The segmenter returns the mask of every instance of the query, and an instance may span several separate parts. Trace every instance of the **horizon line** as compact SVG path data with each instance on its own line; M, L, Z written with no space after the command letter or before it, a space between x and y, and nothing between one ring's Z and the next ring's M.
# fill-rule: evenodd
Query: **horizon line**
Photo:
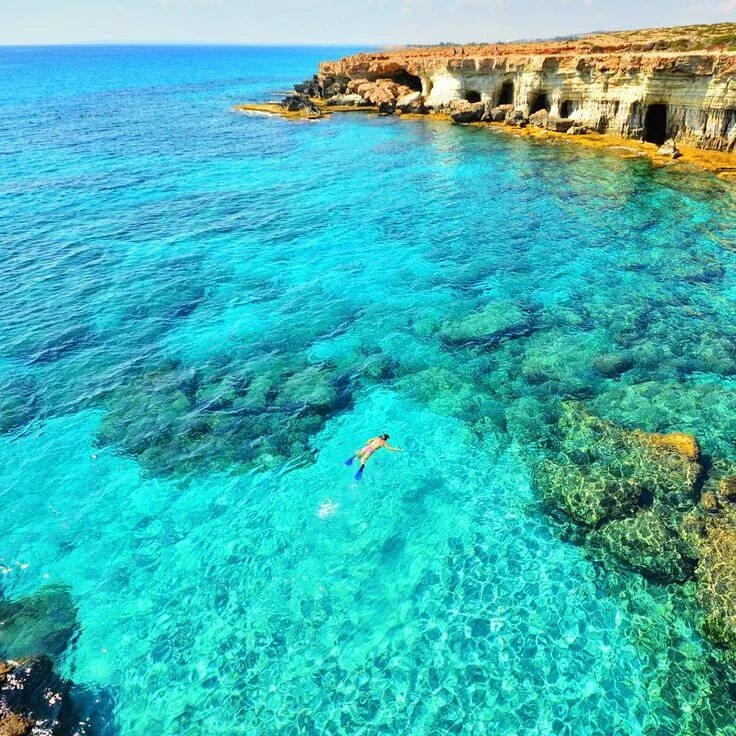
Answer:
M273 48L278 47L307 48L312 47L316 48L325 47L390 46L411 45L409 44L385 43L375 43L337 42L305 44L287 42L279 43L267 43L216 41L155 41L117 40L100 40L98 41L72 41L0 43L0 48L33 48L46 47L113 46L216 46ZM443 42L438 42L430 45L438 45Z

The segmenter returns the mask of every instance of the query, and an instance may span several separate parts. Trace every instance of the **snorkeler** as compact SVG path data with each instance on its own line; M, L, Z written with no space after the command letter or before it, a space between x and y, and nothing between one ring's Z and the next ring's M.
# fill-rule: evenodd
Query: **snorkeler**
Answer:
M389 435L385 433L377 437L371 439L358 451L344 462L346 466L351 466L355 459L359 459L361 463L359 468L355 475L355 480L361 481L366 462L378 449L385 448L393 452L399 452L404 450L399 448L391 447L388 443Z

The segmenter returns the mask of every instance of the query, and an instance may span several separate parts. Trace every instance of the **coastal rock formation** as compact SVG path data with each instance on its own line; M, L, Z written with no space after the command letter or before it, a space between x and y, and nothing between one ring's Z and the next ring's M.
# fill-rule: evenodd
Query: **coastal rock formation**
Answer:
M546 127L546 124L549 117L549 112L545 109L536 112L529 116L528 122L532 125L542 128Z
M420 92L410 92L396 99L396 111L403 113L420 114L424 112L424 99Z
M0 735L5 736L27 736L41 733L53 736L65 736L77 733L84 719L79 714L71 697L72 683L58 675L54 670L52 662L48 657L41 655L17 661L0 662Z
M399 95L391 85L422 93L427 111L449 112L459 123L475 117L475 112L461 111L457 101L490 106L511 105L526 117L545 110L554 121L548 129L560 132L584 128L663 145L668 139L704 148L733 151L736 146L736 52L728 47L728 38L733 38L733 24L723 24L710 32L687 29L660 29L638 33L601 34L570 41L455 47L408 48L360 54L321 64L316 79L319 96L330 96L336 79L349 79L348 88L377 105L394 103ZM314 90L314 83L307 82L297 88ZM521 125L524 118L512 118L511 123Z
M504 121L507 125L521 128L526 127L529 123L529 116L522 110L511 109L505 116Z
M359 107L370 106L371 103L360 95L356 93L346 93L344 94L337 94L329 98L325 103L326 106L334 107L335 106L352 106Z
M306 95L302 94L288 95L282 102L282 106L286 112L300 112L304 117L311 118L322 118L322 113L318 106L313 103Z
M451 103L449 109L449 113L454 122L463 123L477 122L481 120L485 112L485 104L481 102L471 103L464 100L458 100Z
M371 81L364 79L358 79L350 82L347 87L348 92L357 94L372 105L379 107L381 104L395 106L398 100L413 92L410 88L406 86L389 79L382 79L375 81Z
M78 633L75 607L68 589L60 584L42 587L37 593L11 601L0 595L0 736L27 736L33 734L46 734L50 736L74 736L102 734L112 719L112 701L107 693L78 686L58 674L53 663L63 655Z
M681 155L675 143L674 139L668 139L658 150L659 154L665 156L675 159L680 157Z
M549 115L546 120L544 128L556 132L565 133L574 125L574 121L570 118L565 119Z
M492 106L488 108L483 118L484 121L501 123L505 121L507 114L513 109L513 105L501 105L497 106Z

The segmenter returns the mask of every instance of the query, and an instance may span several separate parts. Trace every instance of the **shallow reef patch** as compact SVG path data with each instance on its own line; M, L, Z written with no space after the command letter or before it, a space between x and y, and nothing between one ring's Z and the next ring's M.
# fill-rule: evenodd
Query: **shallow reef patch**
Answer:
M548 507L561 511L584 528L583 539L627 567L663 583L683 583L695 579L698 600L705 615L700 617L703 632L716 643L731 648L736 647L736 466L724 459L703 460L696 438L684 433L659 434L627 429L596 417L579 404L565 403L559 423L560 438L555 451L536 465L535 483Z

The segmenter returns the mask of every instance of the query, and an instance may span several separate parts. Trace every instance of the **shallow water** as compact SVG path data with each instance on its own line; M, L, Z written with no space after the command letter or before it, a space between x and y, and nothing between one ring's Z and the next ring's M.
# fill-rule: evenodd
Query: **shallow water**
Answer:
M633 427L694 432L708 454L736 459L736 254L734 190L706 175L653 169L648 162L431 121L345 116L312 124L231 112L234 102L267 99L347 49L70 48L0 50L0 215L4 268L0 274L0 492L5 513L0 538L3 594L14 599L50 583L68 584L78 611L79 633L58 663L78 684L112 695L116 733L661 734L736 733L734 705L690 614L689 590L655 585L632 573L603 569L558 535L531 487L531 465L553 433L561 399L583 400L595 413ZM405 454L376 456L358 485L342 461L368 437L387 430ZM490 303L523 324L496 340L467 338L467 317ZM600 358L614 355L621 368L603 371Z

